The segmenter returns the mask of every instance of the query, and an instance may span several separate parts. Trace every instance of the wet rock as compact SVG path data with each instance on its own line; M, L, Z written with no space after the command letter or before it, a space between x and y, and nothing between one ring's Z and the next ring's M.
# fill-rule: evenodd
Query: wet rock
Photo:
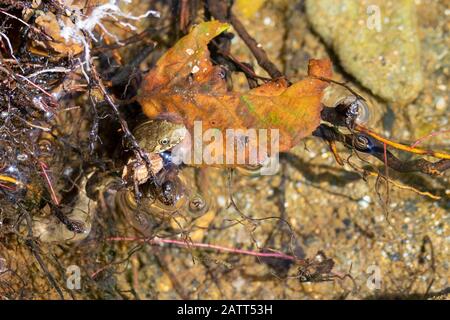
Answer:
M404 104L414 100L422 88L423 82L420 64L420 49L416 21L416 8L413 0L388 1L382 0L364 0L360 1L350 0L306 0L306 6L308 17L314 28L328 45L334 49L344 69L352 75L375 94L388 101Z

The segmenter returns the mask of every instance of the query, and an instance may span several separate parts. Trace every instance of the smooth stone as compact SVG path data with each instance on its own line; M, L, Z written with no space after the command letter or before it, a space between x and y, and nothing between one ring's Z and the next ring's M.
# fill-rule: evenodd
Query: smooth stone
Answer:
M394 1L378 0L306 0L306 8L308 17L315 31L323 38L324 42L334 50L338 57L343 68L374 94L390 102L405 104L415 99L423 87L423 80L420 61L420 45L416 17L416 8L413 0L398 0Z

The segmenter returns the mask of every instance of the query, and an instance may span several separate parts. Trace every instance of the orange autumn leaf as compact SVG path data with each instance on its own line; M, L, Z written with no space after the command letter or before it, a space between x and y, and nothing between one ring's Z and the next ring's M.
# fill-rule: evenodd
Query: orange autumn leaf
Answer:
M314 77L331 77L331 64L329 60L311 60L309 64L308 77L290 86L283 80L273 81L244 93L240 92L228 91L221 67L212 65L207 45L212 39L229 28L229 25L216 21L200 23L187 35L181 39L159 59L155 67L146 75L137 97L147 117L155 118L163 114L175 114L180 116L187 128L192 129L195 120L203 121L203 129L216 128L224 132L228 129L278 129L280 134L279 151L288 151L303 138L310 135L320 123L321 99L327 83Z

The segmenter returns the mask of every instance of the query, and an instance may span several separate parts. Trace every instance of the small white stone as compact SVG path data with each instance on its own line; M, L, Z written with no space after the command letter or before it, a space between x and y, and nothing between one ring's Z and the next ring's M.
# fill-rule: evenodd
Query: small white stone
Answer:
M200 70L198 66L196 64L192 69L191 73L192 72L194 74L198 72Z
M358 201L358 205L363 209L367 209L369 206L371 202L371 200L370 196L366 196L368 195L365 196L361 199Z
M436 103L436 109L440 111L444 111L446 107L446 102L444 98L444 97L440 96L442 97L438 97Z
M225 207L226 205L226 200L224 196L219 196L217 199L218 205L221 207Z
M2 273L6 271L7 269L7 262L5 258L1 257L0 258L0 273Z
M267 25L271 25L272 21L273 20L269 17L265 17L263 21L264 25L269 26Z
M188 48L187 50L186 48L186 53L190 56L194 54L194 50L190 48Z
M232 285L239 291L241 290L244 285L245 287L246 282L242 277L238 277L237 279L232 282Z

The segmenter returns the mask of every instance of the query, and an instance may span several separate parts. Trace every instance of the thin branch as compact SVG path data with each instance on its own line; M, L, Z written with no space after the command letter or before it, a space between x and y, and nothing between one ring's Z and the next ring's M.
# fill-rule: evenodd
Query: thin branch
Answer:
M206 243L188 242L179 240L156 238L150 239L146 238L126 237L111 237L106 239L107 241L118 242L138 242L147 243L151 245L159 246L167 244L175 245L179 247L190 248L200 248L222 252L226 252L230 253L247 255L259 257L270 258L274 258L294 261L301 260L293 256L282 253L276 252L266 253L268 252L259 252L248 250L225 247L219 245L207 244Z
M255 39L248 33L244 26L238 18L231 12L230 21L236 31L255 57L259 65L274 79L278 78L285 77L281 71L277 68L275 64L271 62L261 45L257 43Z

